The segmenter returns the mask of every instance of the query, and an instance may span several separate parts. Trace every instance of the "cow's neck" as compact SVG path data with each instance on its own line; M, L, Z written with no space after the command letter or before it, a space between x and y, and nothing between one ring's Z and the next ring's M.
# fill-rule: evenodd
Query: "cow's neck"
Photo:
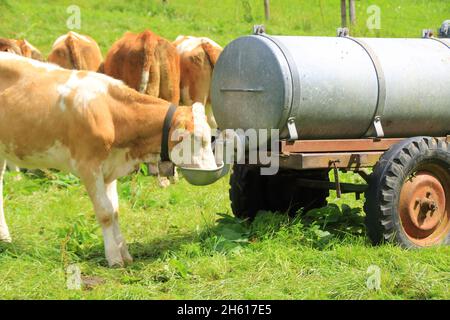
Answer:
M143 159L150 154L159 154L161 151L162 132L164 120L170 105L167 101L139 94L130 89L125 94L121 93L119 97L112 95L119 104L111 109L116 133L114 147L123 148L129 148L131 157L136 158ZM179 107L174 116L172 123L176 122L176 118L187 108Z

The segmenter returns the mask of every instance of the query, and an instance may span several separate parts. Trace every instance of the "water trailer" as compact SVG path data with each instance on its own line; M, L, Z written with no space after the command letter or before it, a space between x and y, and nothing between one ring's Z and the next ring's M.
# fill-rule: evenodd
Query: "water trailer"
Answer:
M369 236L373 243L392 241L408 248L450 244L450 39L427 37L414 39L355 38L348 36L328 37L268 36L261 27L256 27L254 34L236 39L225 48L214 70L211 92L213 111L220 129L280 129L279 156L280 169L276 175L268 176L261 175L258 164L234 164L230 182L230 197L234 215L251 219L260 210L297 212L301 208L307 210L324 206L330 190L336 190L338 196L345 193L365 194L366 225ZM339 171L353 171L361 176L368 184L339 183ZM334 183L329 180L329 171L334 170Z

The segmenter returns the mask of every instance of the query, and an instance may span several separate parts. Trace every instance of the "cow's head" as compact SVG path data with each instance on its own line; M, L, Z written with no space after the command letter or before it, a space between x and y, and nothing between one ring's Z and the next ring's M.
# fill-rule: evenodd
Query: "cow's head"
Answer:
M200 103L196 103L191 107L181 107L176 113L172 124L169 147L171 147L170 158L178 166L186 168L194 168L208 170L212 170L217 169L217 165L215 159L211 144L211 129L207 122L204 105Z
M40 61L44 61L44 59L40 51L37 49L32 45L25 39L20 39L22 40L16 40L17 45L20 49L22 53L22 56L36 60Z
M21 49L19 47L13 40L2 38L0 38L0 52L7 52L19 55L22 55Z

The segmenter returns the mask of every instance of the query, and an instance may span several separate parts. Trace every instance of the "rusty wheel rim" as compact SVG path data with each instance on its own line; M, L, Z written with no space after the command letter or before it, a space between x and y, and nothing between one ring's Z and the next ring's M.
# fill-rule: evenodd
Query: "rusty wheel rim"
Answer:
M450 187L449 183L450 179L450 175L447 170L436 164L430 163L422 166L415 171L404 183L400 192L399 207L399 211L402 227L410 241L419 246L429 246L441 243L448 233L450 229Z

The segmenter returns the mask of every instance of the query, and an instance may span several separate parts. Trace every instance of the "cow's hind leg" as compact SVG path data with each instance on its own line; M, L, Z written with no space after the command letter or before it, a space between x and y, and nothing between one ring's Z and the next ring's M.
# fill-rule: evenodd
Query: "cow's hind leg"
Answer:
M0 160L0 241L7 242L11 242L11 239L7 224L5 218L4 214L3 199L3 179L6 168L6 161L1 159Z
M108 196L107 187L105 184L103 175L99 169L98 171L81 173L80 176L85 185L93 204L97 219L101 226L104 240L105 253L109 266L123 266L124 262L119 245L117 244L114 232L115 208L116 203L114 203Z
M122 235L119 224L119 205L117 189L117 182L116 180L106 185L107 195L112 204L114 209L113 226L113 230L114 236L116 243L119 247L122 258L125 263L130 263L133 261L132 257L129 253L127 244L125 240Z

